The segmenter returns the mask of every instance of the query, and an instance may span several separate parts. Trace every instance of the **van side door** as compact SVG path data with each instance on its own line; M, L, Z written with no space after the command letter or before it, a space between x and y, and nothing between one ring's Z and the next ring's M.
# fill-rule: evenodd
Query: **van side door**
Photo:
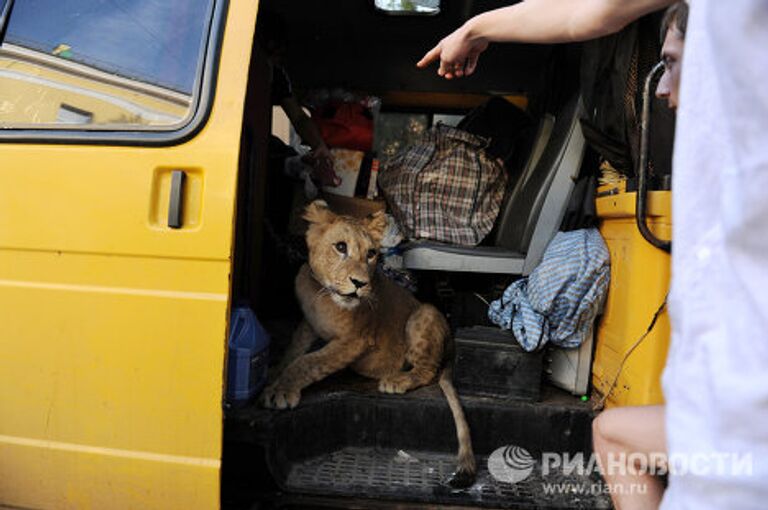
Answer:
M217 0L0 0L7 15L0 43L0 505L29 508L219 508L223 376L230 293L236 186L244 97L258 3Z

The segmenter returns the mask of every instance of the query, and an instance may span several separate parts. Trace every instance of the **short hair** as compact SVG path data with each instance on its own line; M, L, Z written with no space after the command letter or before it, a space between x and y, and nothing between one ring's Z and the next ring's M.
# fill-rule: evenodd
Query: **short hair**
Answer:
M679 31L684 40L686 33L689 8L687 1L678 1L667 9L662 20L660 33L660 37L662 44L669 29L673 27Z

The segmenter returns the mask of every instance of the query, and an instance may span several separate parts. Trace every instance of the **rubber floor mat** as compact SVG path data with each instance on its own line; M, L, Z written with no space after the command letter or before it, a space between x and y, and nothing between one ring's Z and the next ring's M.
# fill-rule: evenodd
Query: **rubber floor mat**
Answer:
M500 482L487 471L487 458L478 458L478 474L476 484L460 491L446 484L455 466L454 455L425 452L349 447L293 464L285 481L286 489L292 492L330 496L339 496L480 506L498 508L553 509L609 509L611 505L606 486L596 477L573 474L566 476L561 473L549 473L546 477L542 475L540 466L536 463L529 477L516 483Z

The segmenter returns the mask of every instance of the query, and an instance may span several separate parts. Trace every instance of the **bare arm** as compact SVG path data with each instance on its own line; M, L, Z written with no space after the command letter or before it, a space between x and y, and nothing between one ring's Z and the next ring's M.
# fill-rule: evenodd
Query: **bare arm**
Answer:
M288 117L292 125L302 140L314 150L328 150L317 128L301 107L295 97L289 96L282 100L281 106Z
M329 149L316 126L302 108L294 96L288 96L282 100L281 106L288 117L292 125L303 141L312 148L312 153L308 160L309 164L314 168L313 176L325 186L338 186L341 182L341 178L334 172L334 163Z
M435 60L440 62L438 73L448 79L474 73L479 54L487 48L489 42L559 43L587 40L617 32L629 23L644 15L672 4L675 0L526 0L520 3L480 14L467 21L464 25L441 41L416 64L420 67L425 67Z
M468 21L470 37L482 37L493 42L508 42L555 43L587 40L617 32L633 21L644 15L672 4L675 0L527 0L512 6L481 14Z

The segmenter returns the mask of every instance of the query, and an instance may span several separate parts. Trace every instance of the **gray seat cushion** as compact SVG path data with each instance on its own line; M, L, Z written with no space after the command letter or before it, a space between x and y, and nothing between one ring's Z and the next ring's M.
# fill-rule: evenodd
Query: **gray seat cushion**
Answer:
M525 254L511 251L501 247L487 246L466 247L451 245L429 241L416 241L407 244L404 248L404 266L410 269L440 270L449 271L511 274L522 274L525 258Z

